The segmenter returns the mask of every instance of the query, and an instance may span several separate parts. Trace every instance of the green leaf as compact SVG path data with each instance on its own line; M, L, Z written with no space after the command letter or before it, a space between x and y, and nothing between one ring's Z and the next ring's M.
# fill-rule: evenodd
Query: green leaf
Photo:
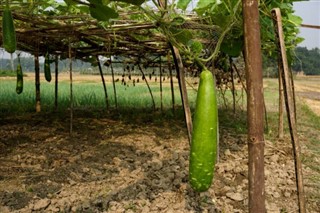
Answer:
M199 55L201 52L203 48L203 46L201 42L192 40L189 40L187 44L189 47L191 51L194 55L199 56Z
M103 5L102 0L87 0L91 3L89 4L96 5L102 5L102 3Z
M138 6L139 6L145 2L145 0L110 0L113 1L123 2L131 4Z
M179 42L185 45L189 44L188 43L192 38L192 33L188 30L182 29L178 29L174 27L173 27L169 28L169 29L173 35L174 38Z
M243 49L243 39L238 39L240 40L232 40L234 41L227 40L222 43L220 49L223 52L232 57L238 57L241 53Z
M173 26L180 26L185 23L185 19L183 17L179 16L177 17L176 17L172 20L170 24Z
M70 6L71 5L76 5L76 3L74 1L70 0L64 0L65 3Z
M303 21L301 17L291 14L288 14L288 16L289 20L297 26L301 25L302 21Z
M305 39L301 37L297 37L296 40L297 45L298 44L304 41Z
M187 7L191 1L192 0L179 0L177 4L177 8L184 10L186 10Z
M109 19L113 18L117 18L119 15L116 11L109 7L104 5L91 5L90 8L90 14L91 16L99 21L109 21Z

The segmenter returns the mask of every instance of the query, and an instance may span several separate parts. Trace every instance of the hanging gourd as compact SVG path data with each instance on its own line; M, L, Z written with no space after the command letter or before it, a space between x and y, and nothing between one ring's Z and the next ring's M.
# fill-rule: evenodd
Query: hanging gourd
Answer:
M23 74L21 65L20 60L18 57L18 63L16 73L17 73L17 77L16 92L17 94L21 94L23 90Z
M193 190L200 192L206 191L211 186L212 182L217 154L218 134L218 115L216 95L214 78L212 74L209 70L203 70L200 75L200 81L197 95L196 106L193 123L193 128L190 154L189 175L189 181Z
M3 11L2 22L2 28L3 42L3 46L6 51L11 54L15 52L16 48L16 36L14 24L12 15L11 11L9 7L8 0L6 6Z
M50 62L49 53L47 52L45 56L44 68L44 72L46 81L50 82L52 77L51 76Z

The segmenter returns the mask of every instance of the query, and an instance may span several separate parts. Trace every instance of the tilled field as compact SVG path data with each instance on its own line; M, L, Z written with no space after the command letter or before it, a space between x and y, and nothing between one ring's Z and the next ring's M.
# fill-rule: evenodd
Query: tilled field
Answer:
M188 184L188 167L189 149L186 130L182 121L172 119L162 120L153 119L153 115L128 119L124 119L119 116L102 115L92 116L82 113L75 114L72 138L69 134L69 123L68 116L41 113L25 115L20 117L9 117L0 119L0 212L160 212L247 212L248 193L247 168L247 155L246 136L232 134L232 130L220 128L220 161L217 165L214 183L208 192L202 193L195 193ZM294 170L289 139L283 141L266 141L266 192L268 212L297 212L297 203L294 174ZM315 213L320 211L320 205L319 201L308 199L308 210ZM308 178L306 184L306 191L308 196L313 194L312 185L308 185ZM312 170L305 168L306 176L312 175Z

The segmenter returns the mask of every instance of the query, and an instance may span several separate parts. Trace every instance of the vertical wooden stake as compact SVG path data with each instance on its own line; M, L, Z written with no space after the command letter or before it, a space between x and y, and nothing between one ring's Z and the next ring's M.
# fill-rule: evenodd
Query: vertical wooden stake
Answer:
M175 104L174 89L173 81L172 70L171 61L170 54L169 51L167 57L168 65L170 80L171 93L172 101L172 109L174 115L175 109Z
M58 59L59 61L58 55L55 55L55 98L54 105L54 109L57 110L58 106Z
M69 63L69 72L70 76L69 74L70 80L70 136L72 136L73 130L73 84L72 67L72 59L71 48L71 44L69 43L68 51Z
M186 86L184 73L184 69L181 57L178 49L175 47L171 45L170 44L176 68L178 74L178 78L180 91L182 102L184 110L187 128L188 132L189 143L191 146L192 132L192 127L193 129L192 122L192 118L188 100L187 90Z
M110 64L112 77L113 89L114 92L115 106L117 110L118 108L117 98L116 89L114 76L114 72L112 62L112 56L110 56Z
M264 158L264 117L263 83L262 66L261 43L260 32L259 13L258 4L258 0L242 0L244 27L245 58L247 85L247 111L248 133L248 143L249 161L248 165L249 193L249 213L266 213L265 202L265 191Z
M96 54L97 65L98 63L99 72L101 77L104 90L105 95L106 107L108 111L109 108L109 104L107 90L104 77L103 74L102 68L101 65L99 58L98 54L97 56Z
M286 107L289 126L290 131L294 157L296 177L297 193L298 193L299 211L301 213L306 213L306 208L304 191L303 178L302 165L300 155L300 146L298 138L296 123L294 108L294 101L292 88L291 84L288 63L286 53L286 49L284 41L283 29L282 28L281 13L279 8L272 9L272 14L274 18L275 31L278 49L279 49L279 56L281 59L280 64L282 73L282 82L284 91L285 103Z
M35 67L35 81L36 97L36 104L35 109L36 107L36 112L40 112L41 110L41 105L40 88L40 71L39 58L39 54L37 50L35 53L34 59Z
M162 91L163 93L162 88L162 65L161 54L159 58L160 62L159 65L160 79L160 105L161 103L160 107L162 113L163 110L163 96Z
M283 66L281 66L282 62L281 61L281 57L278 57L278 75L279 93L279 108L278 131L278 136L279 140L282 140L284 136L284 94L282 80Z
M234 79L234 75L233 64L231 56L229 59L230 67L231 76L232 82L232 87L231 89L233 101L233 112L234 116L236 112L236 105L235 107L236 102L235 95L235 88Z

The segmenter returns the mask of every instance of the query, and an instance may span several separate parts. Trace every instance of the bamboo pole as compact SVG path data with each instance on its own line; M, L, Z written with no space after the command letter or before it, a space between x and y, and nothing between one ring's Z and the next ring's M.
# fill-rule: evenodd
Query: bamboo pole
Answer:
M264 148L265 144L263 135L264 130L263 114L264 116L263 92L262 58L261 53L260 26L259 19L258 0L242 0L243 11L244 29L245 56L247 92L248 92L247 99L248 144L249 160L248 166L249 194L249 213L266 213L265 200L265 191L264 158Z
M55 98L54 105L54 109L57 110L58 106L58 55L55 55Z
M160 104L161 113L163 110L163 98L162 83L162 64L161 55L159 61L160 62L159 66L160 78L160 100L161 106Z
M39 54L37 50L35 53L34 59L35 67L35 82L36 98L36 104L35 109L36 107L36 112L40 112L41 110L41 105L40 88L40 71L39 58Z
M110 56L110 65L112 77L113 89L114 93L115 105L116 109L118 109L117 96L115 82L114 75L114 71L112 63L113 64L111 57L112 59L112 56Z
M172 111L174 115L175 112L175 103L174 88L173 82L172 69L170 57L170 52L168 52L167 57L168 67L169 71L170 83L171 92L172 102Z
M234 78L234 74L232 58L230 56L229 60L230 66L231 77L232 83L231 93L232 91L233 105L233 113L235 116L236 111L236 107L235 104L236 106L235 90Z
M72 58L71 49L71 45L69 42L68 49L69 65L69 69L70 85L70 136L72 136L73 130L73 84L72 67Z
M278 57L278 75L279 93L279 110L278 127L278 136L279 140L283 140L284 134L284 93L282 81L283 66L281 66L281 57Z
M104 90L105 95L106 107L108 111L109 108L109 104L107 90L104 77L103 74L102 68L101 65L99 58L98 54L97 56L96 54L97 65L98 63L99 72L101 77Z
M189 141L189 145L191 145L192 135L192 120L191 111L189 105L187 91L185 80L183 63L178 49L175 47L171 45L170 44L176 68L178 75L178 79L180 91L181 98L184 111L187 128Z
M276 40L279 51L279 56L281 60L280 66L282 66L282 82L284 91L285 103L291 138L293 149L294 160L295 164L296 180L297 192L298 196L299 212L304 213L306 212L306 207L304 190L302 166L300 154L301 153L299 140L298 138L294 107L294 102L293 93L290 80L290 76L288 63L286 53L286 49L284 41L284 37L281 18L281 13L279 8L275 8L271 11L274 18L275 32L276 36Z

